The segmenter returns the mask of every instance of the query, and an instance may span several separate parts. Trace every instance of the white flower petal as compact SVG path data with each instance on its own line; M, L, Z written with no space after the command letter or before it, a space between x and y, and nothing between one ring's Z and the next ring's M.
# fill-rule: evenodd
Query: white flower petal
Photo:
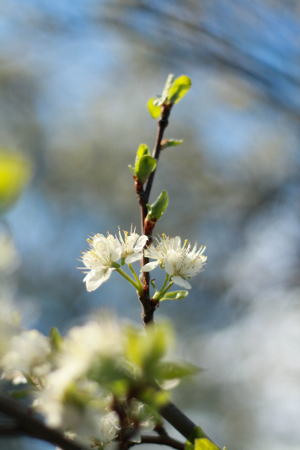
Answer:
M86 287L89 292L93 291L99 287L104 282L108 280L114 268L112 268L113 263L120 259L122 251L122 246L117 238L111 235L106 237L100 234L96 234L92 239L88 239L90 250L83 252L82 261L85 266L91 272L88 272L83 281L86 282Z
M144 235L142 236L140 236L136 243L135 248L137 252L138 252L142 251L148 240L148 237Z
M122 260L127 264L130 264L141 259L142 255L141 253L148 239L147 236L139 236L135 231L132 231L132 225L130 233L124 230L124 240L121 233L119 228L119 239L121 243L122 250L121 255Z
M86 287L88 292L91 292L95 290L99 287L100 287L102 283L108 280L111 274L114 269L110 268L105 271L92 271L87 274L83 281L86 282Z
M130 254L127 258L126 256L125 262L126 264L130 264L139 260L142 258L142 253L135 253L131 255Z
M148 263L141 268L141 271L145 272L149 272L153 270L159 265L159 261L154 261L149 263Z
M185 280L179 276L173 276L172 279L173 282L183 288L187 289L191 289L192 286Z

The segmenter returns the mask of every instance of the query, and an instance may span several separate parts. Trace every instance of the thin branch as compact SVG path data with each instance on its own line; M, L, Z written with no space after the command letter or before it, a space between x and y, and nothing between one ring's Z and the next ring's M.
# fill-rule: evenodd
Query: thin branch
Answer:
M130 442L128 447L131 447L135 445L144 444L152 444L163 445L171 447L178 450L184 450L184 448L185 444L174 439L167 435L160 436L156 436L144 435L145 436L141 436L141 442Z
M139 294L139 299L143 309L142 312L142 317L144 326L150 323L153 323L153 315L156 308L156 305L151 302L149 290L150 272L141 272L140 279L143 289ZM153 228L149 228L145 226L145 221L147 213L147 204L148 204L154 177L155 175L156 169L150 174L145 190L139 185L137 192L141 211L141 224L142 234L147 235L149 240L152 235ZM161 143L165 129L168 125L168 120L172 106L172 105L162 105L161 110L161 115L158 121L158 129L155 146L153 152L152 157L158 161L161 148ZM142 267L149 262L148 258L143 254L141 261L141 267Z
M16 424L10 428L6 427L6 431L3 429L5 436L20 436L21 434L48 442L59 447L64 450L84 450L83 446L70 441L63 436L61 432L47 427L39 420L34 417L29 409L25 405L2 392L0 392L0 412L12 418L16 421Z
M159 412L163 418L169 422L172 426L186 438L188 439L193 431L197 425L191 420L178 408L170 401L168 404L161 408ZM203 436L212 442L216 445L208 435L202 430Z
M158 424L155 426L154 431L156 432L161 436L168 436L168 434L165 429L163 425L162 426L162 422L161 424L158 425Z
M24 432L21 427L15 424L0 424L0 436L11 436L15 437L17 436L24 435Z

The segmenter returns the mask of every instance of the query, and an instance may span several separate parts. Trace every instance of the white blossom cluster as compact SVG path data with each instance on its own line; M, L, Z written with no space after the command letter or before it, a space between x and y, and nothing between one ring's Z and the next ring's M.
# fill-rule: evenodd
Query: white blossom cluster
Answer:
M140 379L143 386L149 378L149 373L144 371L144 367L155 367L169 346L171 339L169 328L157 326L157 333L150 334L149 339L142 333L129 326L124 326L105 315L100 318L93 319L83 325L72 327L63 339L58 333L55 340L52 334L49 339L36 330L25 330L0 321L0 370L2 379L10 380L15 386L23 382L22 392L26 392L33 400L32 407L43 416L47 425L60 430L70 436L97 448L101 448L115 439L120 430L119 417L114 406L116 401L126 402L126 388L131 379L134 387ZM139 442L141 432L152 429L155 425L149 413L145 413L144 406L135 399L131 404L127 424L128 429L132 428L131 440ZM122 386L123 391L118 395L112 385L113 379L117 380L117 391ZM160 342L161 354L157 357L158 340Z
M124 240L119 230L119 238L110 234L106 237L100 233L87 240L91 249L83 253L82 259L86 275L84 279L88 291L93 291L110 278L112 272L118 268L117 262L121 259L121 264L130 264L141 259L143 250L146 245L148 239L146 235L140 236L131 228L130 233L124 231ZM190 279L202 270L208 258L203 254L206 247L202 245L197 251L197 244L192 247L186 240L182 246L180 236L173 238L163 235L156 240L156 245L146 247L145 252L146 257L155 261L148 263L141 268L142 271L147 272L151 271L158 267L165 270L170 279L174 283L185 289L190 289L191 285L186 279Z
M86 282L86 287L89 292L93 291L110 278L111 274L116 268L113 264L121 259L122 263L130 264L141 259L142 257L142 251L148 239L147 236L140 236L131 228L130 235L128 232L124 232L124 240L119 229L119 239L110 234L106 237L101 234L97 234L88 240L90 250L83 253L82 260L83 263L88 270L87 274L83 281Z
M202 270L207 259L207 257L203 254L206 248L205 246L201 246L197 252L197 244L195 244L191 251L191 244L186 241L181 246L181 238L178 236L171 238L164 235L156 240L156 246L152 247L148 247L145 251L145 257L156 260L143 266L141 270L146 271L150 271L158 266L166 271L168 275L172 277L172 281L176 284L186 289L190 289L191 287L190 283L186 281L186 278L191 278Z

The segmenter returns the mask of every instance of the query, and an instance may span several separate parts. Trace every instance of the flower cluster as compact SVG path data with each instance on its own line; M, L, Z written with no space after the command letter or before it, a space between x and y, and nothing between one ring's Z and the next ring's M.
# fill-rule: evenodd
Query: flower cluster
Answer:
M178 236L171 238L163 235L156 240L156 245L153 247L148 247L145 251L145 257L156 260L147 264L142 267L142 271L150 271L158 266L166 271L174 283L186 289L190 289L191 287L190 283L185 278L191 278L202 270L207 259L207 257L203 254L206 248L205 246L201 246L198 251L196 243L192 249L191 244L185 241L182 247L181 245L181 238Z
M43 416L47 425L58 429L97 448L101 448L108 443L116 439L120 430L120 410L126 415L126 431L133 442L139 441L141 432L154 428L155 424L153 413L149 406L155 410L162 406L167 400L167 395L155 387L158 382L162 386L175 382L183 376L195 373L195 367L168 362L168 366L161 360L174 343L173 331L168 324L156 324L156 331L150 327L147 335L131 326L121 324L107 315L101 315L83 325L72 327L63 339L58 332L51 332L49 339L36 330L26 330L1 323L0 344L2 351L0 355L0 372L3 378L12 380L13 384L26 383L21 394L33 397L32 407ZM135 391L140 393L143 402L131 395Z
M119 238L113 236L109 234L106 238L103 234L97 234L90 239L88 239L90 250L83 253L82 260L85 266L85 273L87 273L84 279L88 291L92 291L98 288L103 282L108 280L112 272L116 270L124 276L124 272L120 270L120 265L116 263L121 259L121 265L128 264L131 268L131 263L140 260L148 238L144 235L140 236L131 228L130 233L124 231L124 239L119 229ZM202 271L207 258L204 254L206 247L202 245L197 251L197 244L192 248L191 244L186 241L182 245L180 236L170 238L163 234L159 239L155 238L156 244L145 248L145 256L153 261L146 264L140 270L148 273L158 267L165 270L171 282L176 284L185 289L191 289L191 284L186 280L191 278ZM131 269L138 284L138 279L132 268ZM135 287L142 287L132 282Z
M101 284L109 279L113 271L119 267L117 263L121 258L121 265L125 264L130 264L141 259L142 255L142 251L147 241L147 236L140 236L131 228L130 233L124 231L124 240L119 229L119 239L108 233L107 237L101 234L97 234L87 240L91 249L86 252L84 251L81 259L85 267L84 267L86 275L83 281L86 282L86 287L89 292L93 291L102 285Z

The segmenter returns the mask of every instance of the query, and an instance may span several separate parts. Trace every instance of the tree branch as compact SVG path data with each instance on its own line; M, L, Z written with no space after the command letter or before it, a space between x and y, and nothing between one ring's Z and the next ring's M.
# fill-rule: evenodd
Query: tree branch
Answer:
M140 278L143 288L142 292L139 293L139 300L142 305L142 318L144 326L150 323L153 323L153 317L156 305L151 302L149 290L150 272L141 272ZM150 194L156 169L150 174L145 190L139 185L137 192L141 211L141 225L142 233L148 237L148 244L151 238L154 226L151 228L145 226L145 221L147 214L147 205L149 201ZM161 115L158 121L158 129L155 146L153 152L152 157L158 161L161 148L161 143L165 129L168 125L168 120L172 106L172 104L168 105L162 105L161 110ZM148 263L149 259L143 255L141 262L141 267Z
M12 425L0 428L0 434L2 430L6 436L15 436L26 435L30 437L48 442L59 447L64 450L84 450L83 446L70 441L63 436L61 432L47 427L39 420L35 418L29 408L20 402L10 397L2 391L0 394L0 411L6 415L13 418L16 422L15 425Z
M198 426L191 420L178 408L171 402L161 408L159 412L163 418L169 422L172 426L186 438L188 439L194 429ZM212 442L216 445L212 440L212 439L208 437L202 429L203 436Z
M145 436L141 436L141 442L130 442L128 446L129 448L135 446L133 445L146 444L152 444L163 445L171 447L178 450L184 450L184 443L182 443L174 439L167 435L161 436L157 436L143 435Z

